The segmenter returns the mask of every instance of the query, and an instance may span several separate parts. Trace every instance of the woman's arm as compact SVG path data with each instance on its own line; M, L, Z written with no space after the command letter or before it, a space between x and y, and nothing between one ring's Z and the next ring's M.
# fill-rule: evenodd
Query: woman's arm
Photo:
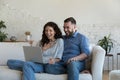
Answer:
M58 39L57 43L55 44L57 44L54 57L49 60L49 64L54 64L55 62L59 62L62 57L64 48L64 43L63 39Z
M61 59L63 54L64 46L64 42L62 38L58 39L56 48L54 58L56 58Z

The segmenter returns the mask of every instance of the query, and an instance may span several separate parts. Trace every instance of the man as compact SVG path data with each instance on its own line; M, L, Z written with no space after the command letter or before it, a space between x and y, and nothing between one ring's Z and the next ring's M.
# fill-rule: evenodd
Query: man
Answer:
M89 46L88 39L83 35L79 33L78 32L76 26L76 20L72 17L70 17L64 20L64 31L66 35L63 37L64 41L64 51L62 60L66 63L66 65L68 76L68 80L79 80L79 73L85 69L85 60L89 55L90 51L89 50Z
M64 31L66 35L64 37L63 35L64 43L64 49L63 56L61 62L57 63L59 64L53 65L52 64L51 69L48 69L52 71L48 71L53 74L61 74L65 72L65 70L67 70L68 78L68 80L79 80L79 73L85 69L85 60L89 55L90 51L89 50L89 44L88 40L84 35L80 34L77 30L76 24L76 20L72 17L70 17L64 20Z

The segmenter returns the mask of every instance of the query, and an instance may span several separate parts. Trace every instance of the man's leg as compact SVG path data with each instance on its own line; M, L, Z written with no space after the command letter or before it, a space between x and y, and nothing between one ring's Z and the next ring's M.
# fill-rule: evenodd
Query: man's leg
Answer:
M13 60L11 59L7 61L7 64L10 69L18 70L22 71L22 66L23 68L24 61L18 60Z
M67 70L68 76L68 80L79 80L79 75L80 71L84 70L85 67L84 62L77 61L73 61L68 64L67 65Z
M58 62L54 64L46 64L45 67L45 71L46 73L55 74L62 74L66 73L66 70L64 66L64 63L60 62Z
M23 68L23 80L37 80L35 78L35 74L34 73L44 72L42 71L44 71L43 64L40 64L32 62L25 62Z

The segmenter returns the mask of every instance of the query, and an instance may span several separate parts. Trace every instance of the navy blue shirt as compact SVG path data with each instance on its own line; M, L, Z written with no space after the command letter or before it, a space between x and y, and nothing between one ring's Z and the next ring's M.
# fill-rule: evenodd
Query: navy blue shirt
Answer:
M76 31L73 35L68 37L69 36L63 36L64 42L64 50L62 60L65 62L69 61L67 60L69 59L76 56L80 55L81 53L85 53L87 55L91 54L90 53L89 47L89 43L88 38L87 38L83 35L79 33Z

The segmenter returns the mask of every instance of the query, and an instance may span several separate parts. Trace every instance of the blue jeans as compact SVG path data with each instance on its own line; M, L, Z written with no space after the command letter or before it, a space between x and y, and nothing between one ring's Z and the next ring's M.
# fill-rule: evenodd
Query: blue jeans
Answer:
M85 62L83 61L73 61L68 64L67 65L67 70L68 76L68 80L79 80L79 73L83 70L85 69Z
M62 62L59 62L57 65L59 64L59 66L54 65L53 67L52 65L52 69L50 66L51 70L50 72L53 73L55 73L51 71L57 71L56 75L57 74L62 73L60 74L65 73L67 72L68 76L67 75L68 78L66 79L71 80L79 80L79 73L83 70L85 69L85 62L83 61L72 61L68 64L66 64ZM55 67L60 67L58 68ZM60 71L60 69L61 69L61 70Z
M43 64L40 64L32 62L26 62L18 60L8 60L7 64L10 69L18 70L23 71L23 80L37 80L35 78L35 74L33 73L39 73L44 71L43 65L44 66Z
M58 62L54 64L50 64L46 65L45 69L46 68L45 72L46 70L46 73L53 74L62 74L66 73L66 68L64 67L64 63L62 62Z
M10 69L18 70L23 71L23 80L37 80L35 78L35 74L33 73L38 73L45 72L53 74L60 74L64 73L65 70L63 68L59 63L51 64L43 64L31 62L26 62L18 60L8 60L7 64Z

